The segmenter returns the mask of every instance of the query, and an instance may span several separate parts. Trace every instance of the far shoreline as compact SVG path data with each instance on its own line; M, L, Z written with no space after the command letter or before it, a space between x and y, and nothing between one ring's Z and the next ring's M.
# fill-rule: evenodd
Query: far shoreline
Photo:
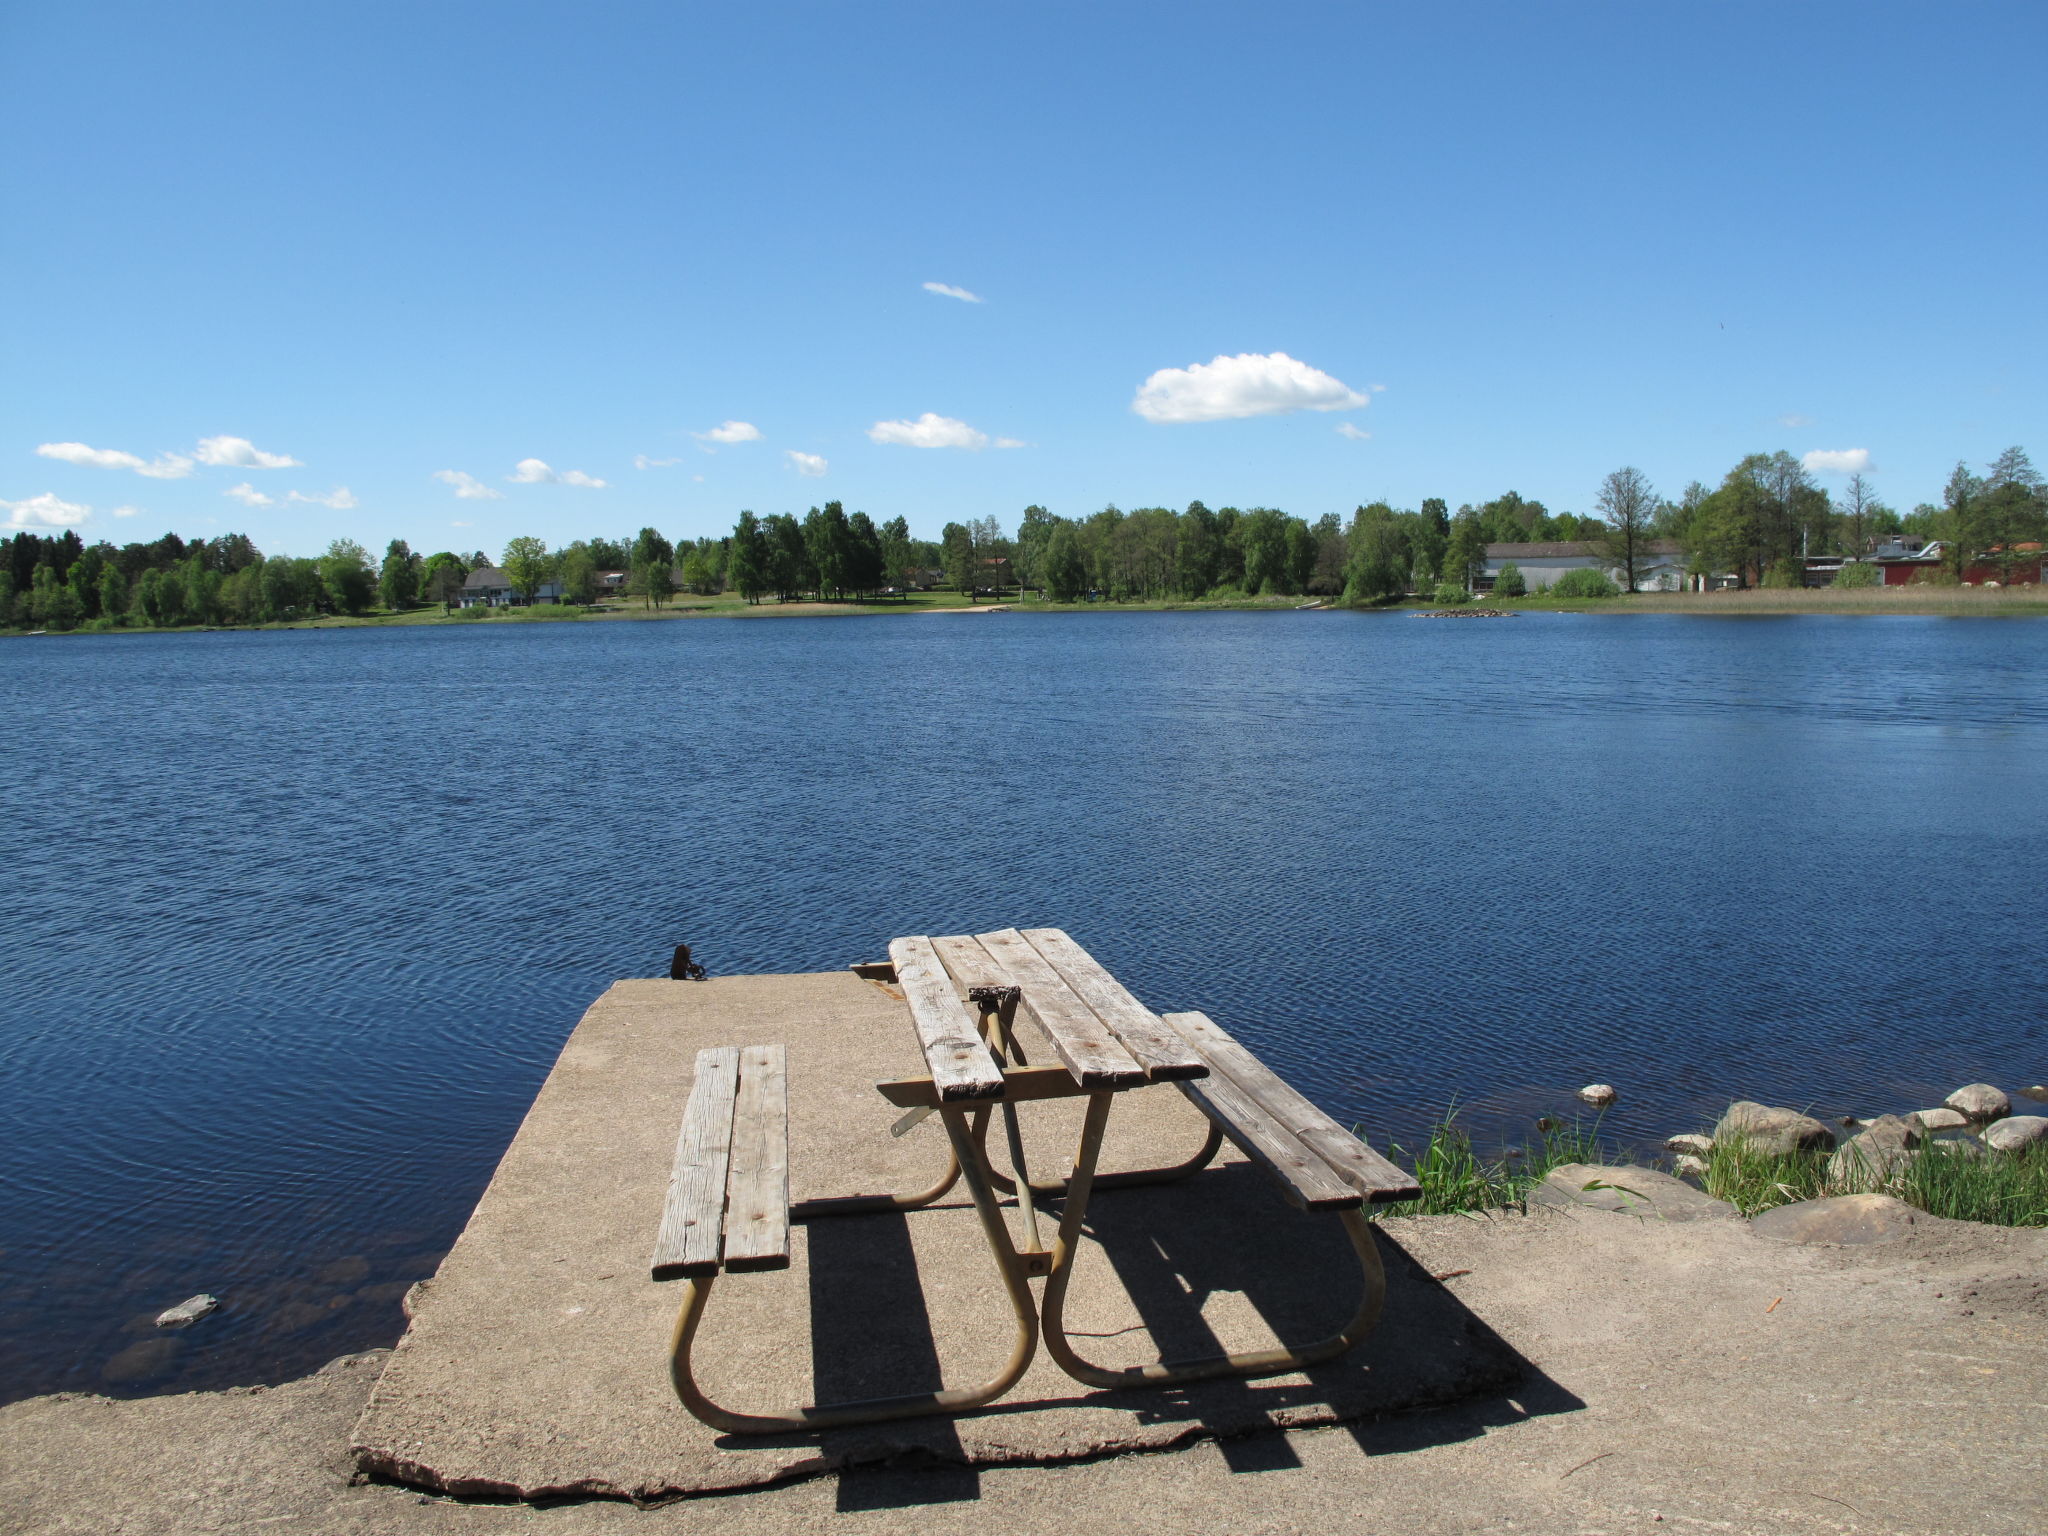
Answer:
M1171 599L1061 603L1029 599L967 604L952 593L926 593L904 601L869 603L808 600L752 604L722 597L652 609L621 604L550 613L520 608L490 611L486 617L467 617L478 610L383 612L242 625L88 628L54 631L0 631L6 639L428 627L492 627L527 624L809 617L849 618L940 614L1053 614L1287 612L1417 615L1441 611L1441 605L1426 598L1360 608L1301 596L1185 601ZM2003 618L2048 617L2048 588L1958 588L1929 586L1859 589L1850 591L1753 589L1700 593L1641 593L1602 599L1499 598L1477 593L1483 604L1515 614L1580 613L1693 617L1884 616Z

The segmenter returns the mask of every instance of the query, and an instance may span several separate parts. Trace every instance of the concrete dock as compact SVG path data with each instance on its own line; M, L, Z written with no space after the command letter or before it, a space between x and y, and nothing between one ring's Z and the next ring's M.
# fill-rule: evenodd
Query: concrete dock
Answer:
M696 1052L706 1046L784 1041L789 1049L792 1198L925 1188L945 1161L945 1137L934 1119L894 1139L895 1110L872 1090L875 1080L923 1072L909 1014L893 987L845 973L615 983L582 1018L458 1243L410 1303L411 1322L355 1432L356 1460L369 1475L466 1496L659 1498L722 1491L912 1454L970 1465L1052 1463L1286 1426L1327 1425L1449 1402L1521 1379L1520 1358L1394 1244L1381 1240L1390 1288L1382 1327L1349 1357L1309 1373L1151 1393L1093 1391L1061 1373L1043 1353L1012 1394L979 1412L790 1437L726 1437L685 1413L668 1386L666 1343L681 1288L652 1282L646 1269ZM699 1376L716 1399L753 1409L918 1390L991 1376L1010 1348L1011 1325L996 1269L963 1193L923 1212L812 1219L797 1226L792 1269L720 1280L699 1339ZM1187 1183L1098 1193L1067 1311L1076 1332L1105 1365L1322 1337L1349 1316L1359 1277L1338 1222L1290 1210L1258 1169L1230 1154ZM1163 1085L1120 1096L1103 1157L1104 1170L1176 1163L1201 1144L1206 1122L1177 1092ZM1023 1105L1028 1154L1039 1178L1065 1172L1079 1131L1079 1100Z

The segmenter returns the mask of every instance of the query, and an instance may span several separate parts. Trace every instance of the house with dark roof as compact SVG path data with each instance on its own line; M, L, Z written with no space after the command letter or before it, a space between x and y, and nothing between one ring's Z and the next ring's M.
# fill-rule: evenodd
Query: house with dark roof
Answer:
M1533 593L1553 585L1565 572L1577 569L1597 569L1619 585L1624 578L1621 568L1606 554L1604 545L1592 541L1498 542L1486 545L1484 572L1475 585L1482 591L1490 591L1503 566L1514 564L1521 573L1527 589ZM1638 562L1636 591L1680 590L1684 587L1687 561L1683 546L1676 540L1656 539L1643 541Z
M512 587L509 579L502 570L486 565L471 571L464 582L459 601L462 608L509 606L513 600Z

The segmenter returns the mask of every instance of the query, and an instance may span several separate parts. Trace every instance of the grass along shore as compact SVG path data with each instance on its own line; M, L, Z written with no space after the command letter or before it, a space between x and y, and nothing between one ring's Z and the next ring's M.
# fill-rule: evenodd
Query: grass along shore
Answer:
M1195 601L1168 599L1060 603L1034 598L969 604L956 592L926 592L873 601L767 601L752 605L736 595L682 596L657 610L631 600L606 601L589 608L555 605L446 612L437 607L323 616L256 624L158 627L128 625L50 632L70 635L180 633L220 630L329 629L432 625L494 625L548 622L899 615L953 612L1066 613L1242 611L1287 612L1321 600L1331 612L1414 613L1437 610L1437 604L1420 598L1370 609L1347 609L1338 599L1227 594ZM1915 585L1889 588L1722 591L1707 593L1642 593L1605 598L1557 599L1537 595L1506 599L1481 594L1474 604L1518 614L1585 613L1743 617L1819 614L1851 616L2048 617L2048 587L1977 588ZM0 637L20 638L31 631L0 631Z
M1834 1151L1776 1152L1762 1150L1740 1135L1716 1138L1693 1181L1710 1197L1729 1202L1746 1218L1780 1205L1844 1194L1885 1193L1934 1216L2012 1227L2048 1227L2048 1144L1993 1154L1968 1134L1952 1138L1928 1136L1915 1154L1885 1168L1856 1160L1829 1170ZM1604 1146L1598 1123L1538 1121L1527 1147L1505 1148L1492 1159L1479 1154L1453 1111L1434 1124L1423 1147L1412 1155L1397 1145L1390 1150L1396 1161L1410 1164L1423 1191L1419 1199L1374 1208L1374 1219L1408 1215L1471 1214L1526 1208L1529 1194L1556 1167L1572 1164L1655 1167L1670 1157L1638 1163L1625 1148Z

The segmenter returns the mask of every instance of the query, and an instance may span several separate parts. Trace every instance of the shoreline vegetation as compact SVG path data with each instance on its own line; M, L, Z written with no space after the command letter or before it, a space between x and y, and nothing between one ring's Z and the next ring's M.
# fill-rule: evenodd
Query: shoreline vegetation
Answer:
M317 558L264 553L244 534L126 544L20 531L0 549L0 627L30 634L618 617L622 600L651 616L930 611L987 606L1014 611L1132 610L1465 607L1478 595L1509 612L2032 614L2048 610L2041 569L2048 532L2048 482L2014 446L1981 478L1959 463L1936 504L1901 515L1877 500L1859 467L1839 501L1788 453L1747 455L1714 489L1693 481L1676 501L1662 498L1638 469L1624 466L1601 481L1596 516L1557 512L1513 492L1453 513L1440 497L1411 512L1377 501L1311 521L1270 507L1107 508L1075 519L1027 506L1013 531L993 516L946 524L937 540L914 539L902 515L881 522L832 500L803 514L741 511L730 534L673 542L650 526L631 538L585 537L556 550L532 535L510 537L501 553L420 552L393 538L379 561L361 543L339 537Z
M678 619L912 615L1158 612L1265 612L1374 613L1415 616L1439 612L1438 603L1425 597L1360 609L1333 605L1308 608L1295 596L1057 602L1029 597L970 603L958 592L933 591L871 601L800 600L751 604L735 595L684 599L658 609L624 600L602 601L588 607L549 604L504 608L380 610L247 623L91 626L58 631L0 630L0 638L439 626L502 626L551 622L665 621ZM1693 593L1640 593L1604 598L1488 597L1488 606L1512 613L1753 617L1802 615L1960 617L2048 617L2048 587L1966 588L1915 585L1850 589L1756 589Z

